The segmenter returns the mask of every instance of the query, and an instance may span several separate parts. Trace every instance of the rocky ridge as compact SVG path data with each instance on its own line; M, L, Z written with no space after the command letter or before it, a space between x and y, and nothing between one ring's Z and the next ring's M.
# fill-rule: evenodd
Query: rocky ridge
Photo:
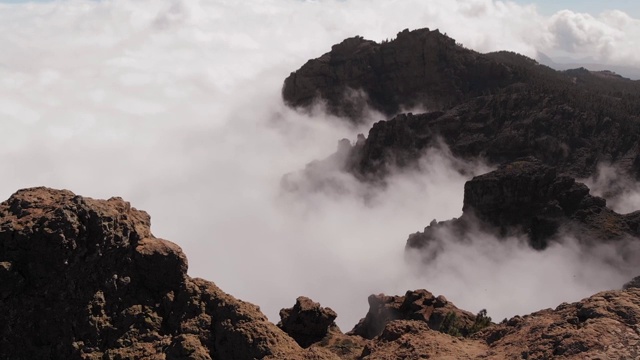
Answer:
M640 174L640 82L617 77L607 77L582 69L558 72L521 55L505 52L482 54L466 49L436 30L421 29L413 31L403 30L394 40L380 44L357 37L345 40L320 57L309 61L284 81L283 100L291 106L304 109L320 101L326 103L328 111L355 121L364 121L367 106L380 111L390 120L376 122L365 139L358 139L346 161L347 169L362 179L373 180L384 178L390 167L414 166L426 149L441 141L449 147L454 155L466 159L482 158L496 165L526 156L533 156L563 173L578 178L593 176L599 162L609 163L637 178ZM402 109L426 108L423 114L398 114Z
M474 315L458 308L442 296L436 296L425 290L408 291L404 296L371 295L369 312L349 334L343 334L333 321L338 314L305 297L298 298L294 307L281 310L282 322L277 326L268 321L256 306L234 298L209 281L188 277L186 257L177 245L152 236L148 214L134 208L122 199L96 200L75 195L69 191L44 188L19 190L0 206L0 358L13 359L294 359L370 359L446 358L467 359L620 358L635 358L640 344L640 290L631 285L625 290L604 292L578 302L493 324L481 313Z
M326 102L327 109L334 114L347 117L356 122L361 121L369 106L387 115L396 114L401 108L422 107L434 109L446 108L471 96L502 87L517 81L517 75L513 74L508 67L490 60L477 53L458 46L454 40L436 30L421 29L412 32L405 30L397 34L396 40L378 43L355 36L333 46L330 52L316 59L310 60L285 80L283 91L283 97L286 103L295 107L310 107L318 98Z
M572 304L564 303L553 309L542 310L529 315L515 317L487 327L469 338L457 338L432 330L422 322L406 320L391 321L385 327L382 334L364 349L362 359L411 359L428 358L451 359L636 359L640 354L640 330L638 323L640 300L640 292L637 288L621 291L602 292Z
M330 352L317 349L304 350L294 340L268 321L256 306L236 299L220 290L214 283L187 276L187 258L176 244L154 237L150 231L150 216L121 199L97 200L78 196L69 191L44 188L19 190L0 206L0 358L7 359L309 359L336 359Z

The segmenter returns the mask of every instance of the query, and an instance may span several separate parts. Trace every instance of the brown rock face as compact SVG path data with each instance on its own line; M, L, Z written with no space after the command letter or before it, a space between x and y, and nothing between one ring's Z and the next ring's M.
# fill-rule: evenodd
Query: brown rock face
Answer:
M523 317L517 316L503 323L491 325L470 338L457 338L432 330L423 321L409 320L398 320L387 323L382 333L366 346L360 359L372 360L419 359L423 358L444 359L595 359L637 359L640 355L640 331L638 324L640 313L640 288L621 291L603 292L573 304L562 304L554 310L550 309L540 311Z
M178 246L168 241L155 238L150 231L150 219L147 213L137 210L121 199L97 200L77 196L69 191L44 188L20 190L0 205L0 358L7 359L300 359L330 359L335 357L328 352L317 349L310 351L303 350L288 336L266 319L256 306L236 299L220 290L213 283L188 277L186 257Z
M523 234L528 236L531 246L537 249L544 249L550 240L562 229L569 231L585 242L594 241L616 240L638 237L638 213L620 215L607 208L605 199L589 195L588 187L567 176L557 175L556 170L532 158L524 158L501 166L496 170L474 178L466 183L463 210L463 214L460 218L438 223L433 223L422 232L411 235L407 243L407 248L422 248L439 236L438 231L446 228L459 238L465 238L466 234L477 231L479 227L494 232L498 232L501 236Z
M407 320L396 320L388 323L384 328L384 332L364 349L360 360L389 360L412 359L448 359L452 360L465 359L509 359L498 356L487 355L487 346L481 341L457 338L431 329L423 322Z
M587 358L618 359L636 359L640 354L640 330L637 325L640 318L640 289L630 289L623 291L612 291L600 293L573 304L562 304L554 310L544 310L522 317L515 317L504 323L487 329L480 335L491 348L513 357L518 356L531 359L554 358L582 359Z
M436 297L427 290L408 291L404 296L387 296L382 294L369 296L370 309L366 315L349 334L358 335L370 340L382 334L387 324L396 320L417 320L423 322L431 329L440 330L447 316L455 318L457 322L456 326L461 330L461 335L466 335L474 323L476 317L469 312L459 309L442 296Z
M292 337L301 346L305 348L323 339L328 333L330 327L336 327L334 321L338 315L330 308L323 308L317 303L306 297L297 297L296 303L293 308L283 309L280 312L281 321L278 323L278 327Z

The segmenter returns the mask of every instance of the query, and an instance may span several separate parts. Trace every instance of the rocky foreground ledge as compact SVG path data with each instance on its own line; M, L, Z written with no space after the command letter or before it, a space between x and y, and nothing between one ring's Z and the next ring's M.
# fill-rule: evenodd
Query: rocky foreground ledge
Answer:
M371 295L369 314L349 333L343 334L333 321L338 314L304 297L299 297L293 308L281 311L282 320L276 327L255 306L228 295L211 282L187 276L187 259L179 246L151 235L149 216L121 199L97 200L78 196L69 191L44 188L20 190L0 205L0 359L387 359L407 359L430 358L471 359L621 358L637 358L640 353L640 290L634 288L600 293L582 301L493 324L485 318L459 309L441 296L437 297L425 290L410 291L404 296Z
M20 190L0 205L0 358L5 359L305 359L329 359L333 357L318 350L303 350L294 340L268 321L256 306L236 299L222 291L211 282L187 277L187 258L175 243L153 237L150 231L150 217L146 212L135 209L120 198L98 200L77 196L69 191L44 188Z

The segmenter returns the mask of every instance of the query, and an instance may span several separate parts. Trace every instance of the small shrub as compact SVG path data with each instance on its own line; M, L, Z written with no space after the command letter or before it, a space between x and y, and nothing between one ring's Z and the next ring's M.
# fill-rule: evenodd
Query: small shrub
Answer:
M488 318L486 309L481 309L476 316L474 324L473 324L469 330L469 335L473 334L491 325L491 317L489 317Z
M440 327L439 331L446 334L457 337L463 336L460 330L459 323L457 315L453 312L448 312Z

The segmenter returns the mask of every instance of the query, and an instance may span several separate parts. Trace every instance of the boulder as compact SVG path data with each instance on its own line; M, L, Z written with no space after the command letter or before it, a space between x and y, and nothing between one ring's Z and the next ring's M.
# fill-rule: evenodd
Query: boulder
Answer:
M335 321L337 314L330 308L321 307L319 303L315 302L308 298L302 296L297 298L295 305L291 308L283 309L280 312L281 321L276 325L281 329L292 337L301 346L305 348L323 339L328 334L330 327L336 327Z
M405 296L387 296L383 294L369 296L369 310L365 317L357 324L349 334L358 335L370 340L382 334L388 323L397 320L415 320L425 323L430 329L438 331L449 331L449 328L443 330L443 325L447 317L456 324L450 324L460 331L460 335L467 335L475 322L476 316L466 311L458 309L443 296L435 296L427 290L406 291Z

